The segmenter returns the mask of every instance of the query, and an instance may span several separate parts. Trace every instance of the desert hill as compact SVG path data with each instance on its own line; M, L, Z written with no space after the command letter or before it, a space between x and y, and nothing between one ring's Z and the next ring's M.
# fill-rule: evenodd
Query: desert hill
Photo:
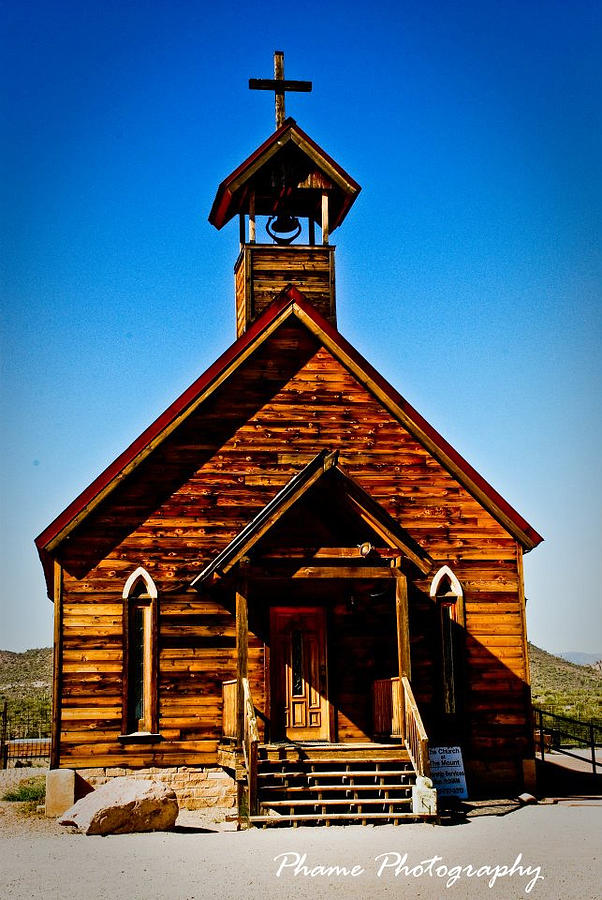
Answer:
M602 721L602 672L596 666L576 664L549 653L529 643L529 655L531 671L532 697L534 705L556 713L579 719Z

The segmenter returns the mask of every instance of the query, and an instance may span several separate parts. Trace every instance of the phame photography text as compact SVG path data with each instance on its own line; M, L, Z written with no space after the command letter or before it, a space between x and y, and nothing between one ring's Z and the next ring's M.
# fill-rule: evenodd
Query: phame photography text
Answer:
M544 880L540 865L522 865L522 853L518 854L511 865L489 863L480 865L470 864L447 864L443 857L437 855L414 863L409 861L407 852L402 854L396 851L389 851L377 855L371 860L378 878L438 878L448 888L452 887L461 879L483 879L489 888L493 888L499 879L518 877L529 879L523 888L527 895L531 892L539 880ZM366 873L367 868L359 864L348 866L333 864L321 864L313 865L307 862L307 854L300 854L294 851L287 851L274 857L277 867L275 874L277 878L288 876L339 878L343 877L358 878Z

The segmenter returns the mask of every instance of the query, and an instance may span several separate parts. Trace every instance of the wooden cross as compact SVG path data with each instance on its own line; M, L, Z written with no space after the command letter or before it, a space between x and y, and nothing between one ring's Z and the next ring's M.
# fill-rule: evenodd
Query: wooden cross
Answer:
M276 130L284 124L285 118L285 92L289 91L300 92L310 92L312 89L312 82L308 81L296 81L284 79L284 52L278 50L274 52L274 79L249 79L249 88L260 90L274 90L275 96Z

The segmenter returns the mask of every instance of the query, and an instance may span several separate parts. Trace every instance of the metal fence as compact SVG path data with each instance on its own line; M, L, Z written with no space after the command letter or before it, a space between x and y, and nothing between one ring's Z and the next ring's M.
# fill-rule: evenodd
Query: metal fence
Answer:
M2 706L0 725L0 768L4 769L28 764L34 760L43 761L50 758L51 708L50 697L42 697L34 709L19 710L10 708L6 699Z
M554 750L565 755L590 763L595 775L600 764L597 758L597 750L602 748L602 726L596 722L579 720L534 707L535 735L536 749L543 761L546 751Z

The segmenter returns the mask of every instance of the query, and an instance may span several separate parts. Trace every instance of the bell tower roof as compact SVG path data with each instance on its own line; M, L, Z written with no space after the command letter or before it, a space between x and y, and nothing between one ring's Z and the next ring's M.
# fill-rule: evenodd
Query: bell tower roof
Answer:
M219 185L208 220L219 230L237 214L276 215L283 206L296 216L306 217L320 225L322 214L322 195L328 193L330 232L341 224L361 190L359 184L296 124L295 119L289 118L270 137Z

